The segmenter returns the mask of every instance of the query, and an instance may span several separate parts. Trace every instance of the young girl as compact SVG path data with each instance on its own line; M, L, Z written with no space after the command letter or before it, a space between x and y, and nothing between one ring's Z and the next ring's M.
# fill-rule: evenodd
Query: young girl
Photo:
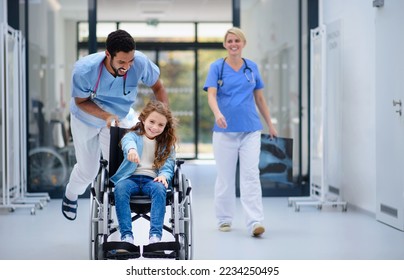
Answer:
M141 112L139 118L140 121L125 134L121 141L122 149L124 153L124 160L111 180L115 185L114 193L116 210L121 236L121 240L133 244L134 240L132 230L131 210L129 204L131 195L140 194L150 195L151 201L149 243L160 242L162 235L164 218L166 207L166 191L174 174L175 158L175 144L177 140L175 132L176 120L172 115L168 107L160 101L150 101Z

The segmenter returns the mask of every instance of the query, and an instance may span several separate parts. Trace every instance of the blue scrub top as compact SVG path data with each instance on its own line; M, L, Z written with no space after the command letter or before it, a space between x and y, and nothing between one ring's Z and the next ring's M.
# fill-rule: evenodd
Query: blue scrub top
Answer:
M106 56L104 52L97 53L86 56L78 60L75 64L72 76L72 97L70 103L70 110L73 115L80 120L90 126L101 128L106 126L106 122L101 119L82 111L75 103L74 97L86 98L90 97L92 92L95 89L101 66L102 68L101 76L93 102L106 111L116 115L121 119L125 118L136 99L139 81L150 87L156 83L160 74L159 68L141 52L135 50L135 58L134 63L127 72L126 79L125 92L130 94L123 95L123 87L124 77L115 77L109 73L102 62Z
M221 128L214 124L213 131L218 132L251 132L264 129L258 114L254 97L254 90L263 88L264 86L257 65L251 60L245 59L248 67L253 71L247 70L245 64L236 72L224 61L222 80L224 85L219 87L218 82L223 63L223 57L212 63L209 70L203 90L207 91L209 87L217 88L217 100L220 111L224 116L228 125L226 129Z

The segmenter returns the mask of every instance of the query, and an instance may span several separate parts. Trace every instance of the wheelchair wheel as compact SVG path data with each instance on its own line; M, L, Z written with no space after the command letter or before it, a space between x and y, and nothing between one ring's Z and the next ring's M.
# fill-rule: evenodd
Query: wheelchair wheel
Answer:
M189 195L184 210L184 234L187 238L187 242L185 243L184 244L185 254L184 259L187 260L192 260L193 258L193 238L192 211L191 195Z
M32 189L35 189L41 187L62 187L66 183L67 175L67 166L65 161L63 157L54 149L47 147L41 147L30 150L29 155L28 164L29 162L29 183Z
M180 230L179 234L177 236L177 240L180 244L180 248L178 254L178 259L183 260L191 260L193 256L192 249L192 218L191 197L191 193L187 196L185 196L187 188L188 188L189 182L183 174L181 174L180 187L184 196L182 202L177 204L181 205L182 210L178 211L175 215L180 215L180 220L179 224ZM174 204L176 204L176 200L179 201L178 194L176 192L174 199Z
M190 220L185 219L184 222L184 232L179 234L179 236L178 241L180 245L179 258L181 260L192 260L193 256L192 251L192 224L191 226L192 221ZM185 214L184 218L188 216L191 220L191 208L189 204L189 207L185 207Z
M91 193L90 200L90 259L92 260L96 260L100 259L99 253L102 248L102 243L100 242L99 229L99 207L97 202L94 197Z
M101 186L104 186L106 178L105 177L105 170L101 169L100 173L97 177L92 187L95 191L95 197L93 192L91 192L90 203L90 258L94 260L101 260L105 259L105 254L103 249L103 245L107 238L109 229L109 224L108 226L109 219L110 207L108 199L108 191L99 191L105 189Z

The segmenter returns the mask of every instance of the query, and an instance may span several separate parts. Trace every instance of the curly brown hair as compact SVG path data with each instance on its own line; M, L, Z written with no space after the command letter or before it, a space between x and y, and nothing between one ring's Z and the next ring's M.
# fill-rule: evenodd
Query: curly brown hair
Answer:
M143 109L138 118L139 122L135 126L130 129L130 131L134 131L139 135L145 135L145 129L143 123L152 112L156 112L166 117L167 121L166 125L163 132L155 138L156 142L156 146L154 164L154 168L159 168L164 165L165 162L175 148L177 140L176 132L176 128L178 121L172 114L168 106L160 101L154 100L150 100Z

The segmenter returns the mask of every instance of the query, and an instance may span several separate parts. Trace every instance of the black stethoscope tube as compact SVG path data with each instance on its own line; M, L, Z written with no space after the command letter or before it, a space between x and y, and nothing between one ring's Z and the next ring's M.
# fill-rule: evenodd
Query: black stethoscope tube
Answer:
M223 80L223 74L225 61L227 58L228 57L224 58L221 67L221 69L218 81L217 80L217 84L220 86L218 87L222 87L224 83ZM250 71L252 78L253 79L254 79L253 75L253 71L252 70L247 64L246 60L243 57L242 59L244 63L244 67L243 72L246 77L248 81L248 82L252 82L251 81L248 77L246 73L247 70Z

